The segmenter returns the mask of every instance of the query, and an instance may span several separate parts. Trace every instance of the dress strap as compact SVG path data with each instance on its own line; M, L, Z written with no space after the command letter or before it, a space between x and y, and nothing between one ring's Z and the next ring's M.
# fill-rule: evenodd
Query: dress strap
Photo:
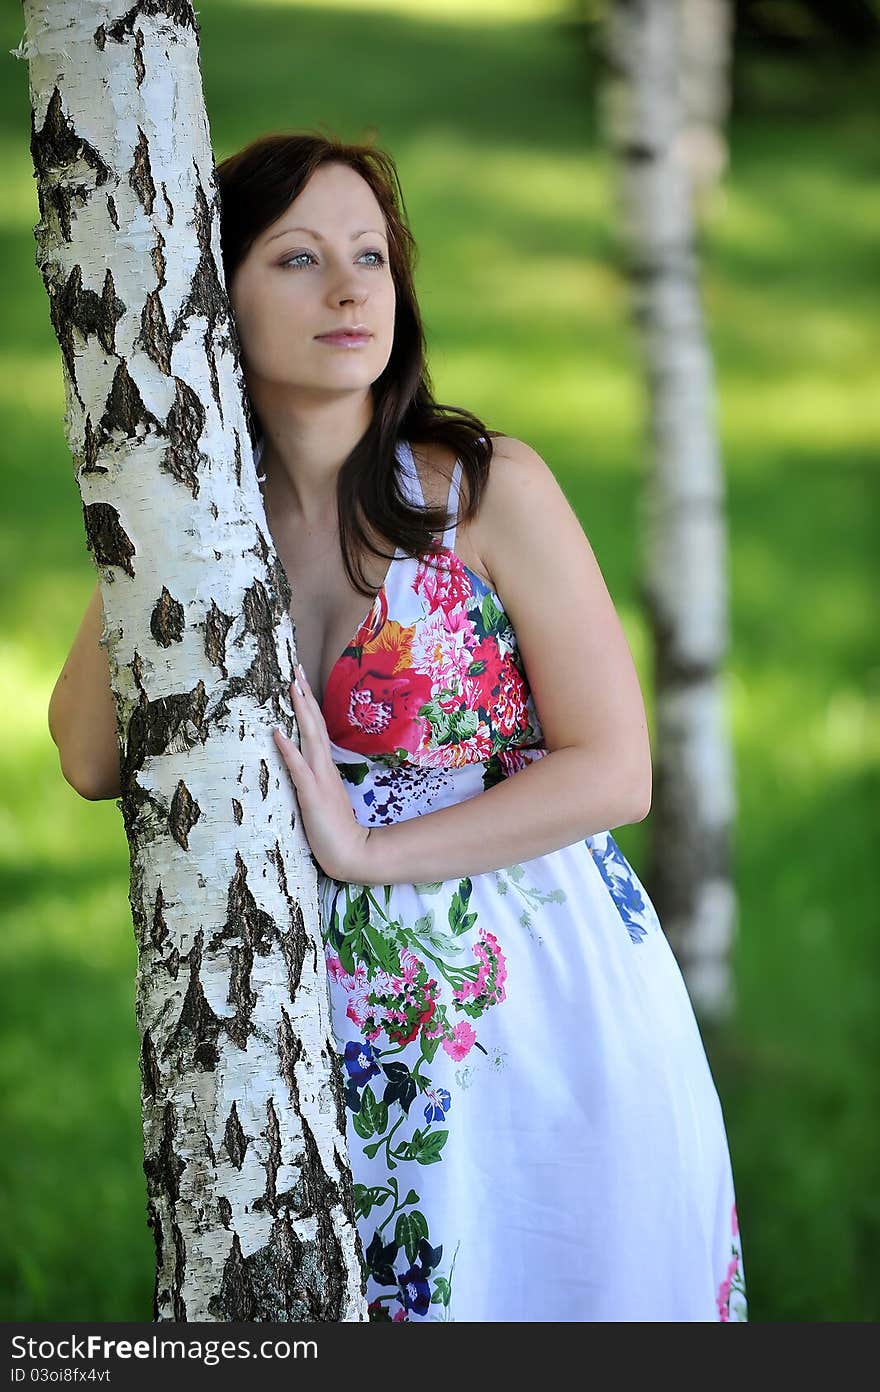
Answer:
M402 466L402 477L410 502L419 507L425 507L425 499L411 447L408 442L401 440L399 454ZM453 521L442 535L441 544L447 549L454 550L457 527L462 465L461 460L457 459L453 470L449 492L446 504L447 513L451 514Z
M462 465L461 459L457 457L453 471L447 503L447 510L452 516L452 522L443 535L442 544L450 551L454 552L458 519Z
M411 447L408 441L399 438L395 454L400 464L400 479L403 492L408 501L415 506L424 507L424 500L420 482Z

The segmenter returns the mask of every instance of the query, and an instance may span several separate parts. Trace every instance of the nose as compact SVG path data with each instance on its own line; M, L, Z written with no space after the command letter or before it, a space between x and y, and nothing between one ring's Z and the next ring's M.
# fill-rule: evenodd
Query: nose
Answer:
M367 298L367 289L354 286L345 288L332 294L330 298L334 304L346 304L351 303L362 304Z
M328 298L333 305L352 303L362 304L367 299L368 287L357 276L353 270L347 267L340 278L331 289Z

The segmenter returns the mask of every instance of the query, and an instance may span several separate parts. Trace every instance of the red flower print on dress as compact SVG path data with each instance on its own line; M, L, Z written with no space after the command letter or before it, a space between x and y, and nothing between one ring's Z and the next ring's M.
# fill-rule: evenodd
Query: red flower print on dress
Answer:
M531 748L515 748L499 751L497 757L505 774L509 776L523 768L536 759L545 755L543 749Z
M418 719L418 711L431 697L431 679L411 670L397 674L398 652L392 647L382 650L375 647L361 657L347 656L340 659L331 673L324 699L324 715L330 737L337 746L366 754L373 752L378 744L382 750L392 747L415 751L421 740L423 722Z
M487 636L472 651L472 668L482 666L482 670L473 671L466 677L464 703L468 708L483 708L490 717L493 727L501 737L508 738L515 732L528 726L527 702L528 691L520 671L511 660L502 654L495 638Z
M496 697L492 714L496 728L502 736L509 737L518 729L528 725L527 706L527 693L524 681L518 670L508 662L502 671L500 689Z
M471 667L479 669L470 672L465 681L463 704L472 709L482 708L488 712L491 711L494 701L493 691L499 684L499 670L503 660L499 651L497 640L490 636L486 636L471 651Z

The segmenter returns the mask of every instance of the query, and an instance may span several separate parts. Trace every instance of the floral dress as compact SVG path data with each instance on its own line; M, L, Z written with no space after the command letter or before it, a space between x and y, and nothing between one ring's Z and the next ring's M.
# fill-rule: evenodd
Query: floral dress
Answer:
M608 829L523 864L440 883L366 886L320 877L323 928L334 1031L345 1082L347 1134L371 1321L745 1321L747 1308L733 1181L722 1110L684 981L648 895ZM372 608L331 671L322 706L333 754L360 824L380 827L476 796L547 752L518 646L502 599L456 557L454 525L435 552L415 559L398 550ZM396 454L410 499L424 502L411 450L402 440ZM456 463L448 507L456 517L461 463Z

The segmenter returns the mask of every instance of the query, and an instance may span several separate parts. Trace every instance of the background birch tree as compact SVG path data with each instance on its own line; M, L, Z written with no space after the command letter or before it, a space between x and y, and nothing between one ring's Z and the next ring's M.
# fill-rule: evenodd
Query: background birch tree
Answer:
M223 281L214 163L202 90L196 17L189 0L24 0L25 36L15 55L29 62L33 158L40 210L36 254L61 352L66 396L65 428L81 493L86 537L100 580L120 749L122 810L130 851L130 900L138 951L136 983L148 1220L156 1243L155 1319L181 1321L365 1320L365 1288L345 1134L343 1086L334 1049L318 911L316 869L298 819L292 784L271 736L272 725L294 728L288 690L295 658L288 583L270 538L253 465L237 337Z
M736 929L736 901L731 869L731 837L735 807L734 776L722 665L728 646L727 544L723 472L716 425L712 363L700 306L694 204L703 200L726 162L721 123L726 113L730 18L726 0L609 0L604 38L607 75L600 94L607 138L615 160L622 240L647 388L649 427L648 460L643 493L644 559L642 591L652 629L655 673L655 771L647 880L697 1010L706 1018L723 1019L734 1005L730 950Z

